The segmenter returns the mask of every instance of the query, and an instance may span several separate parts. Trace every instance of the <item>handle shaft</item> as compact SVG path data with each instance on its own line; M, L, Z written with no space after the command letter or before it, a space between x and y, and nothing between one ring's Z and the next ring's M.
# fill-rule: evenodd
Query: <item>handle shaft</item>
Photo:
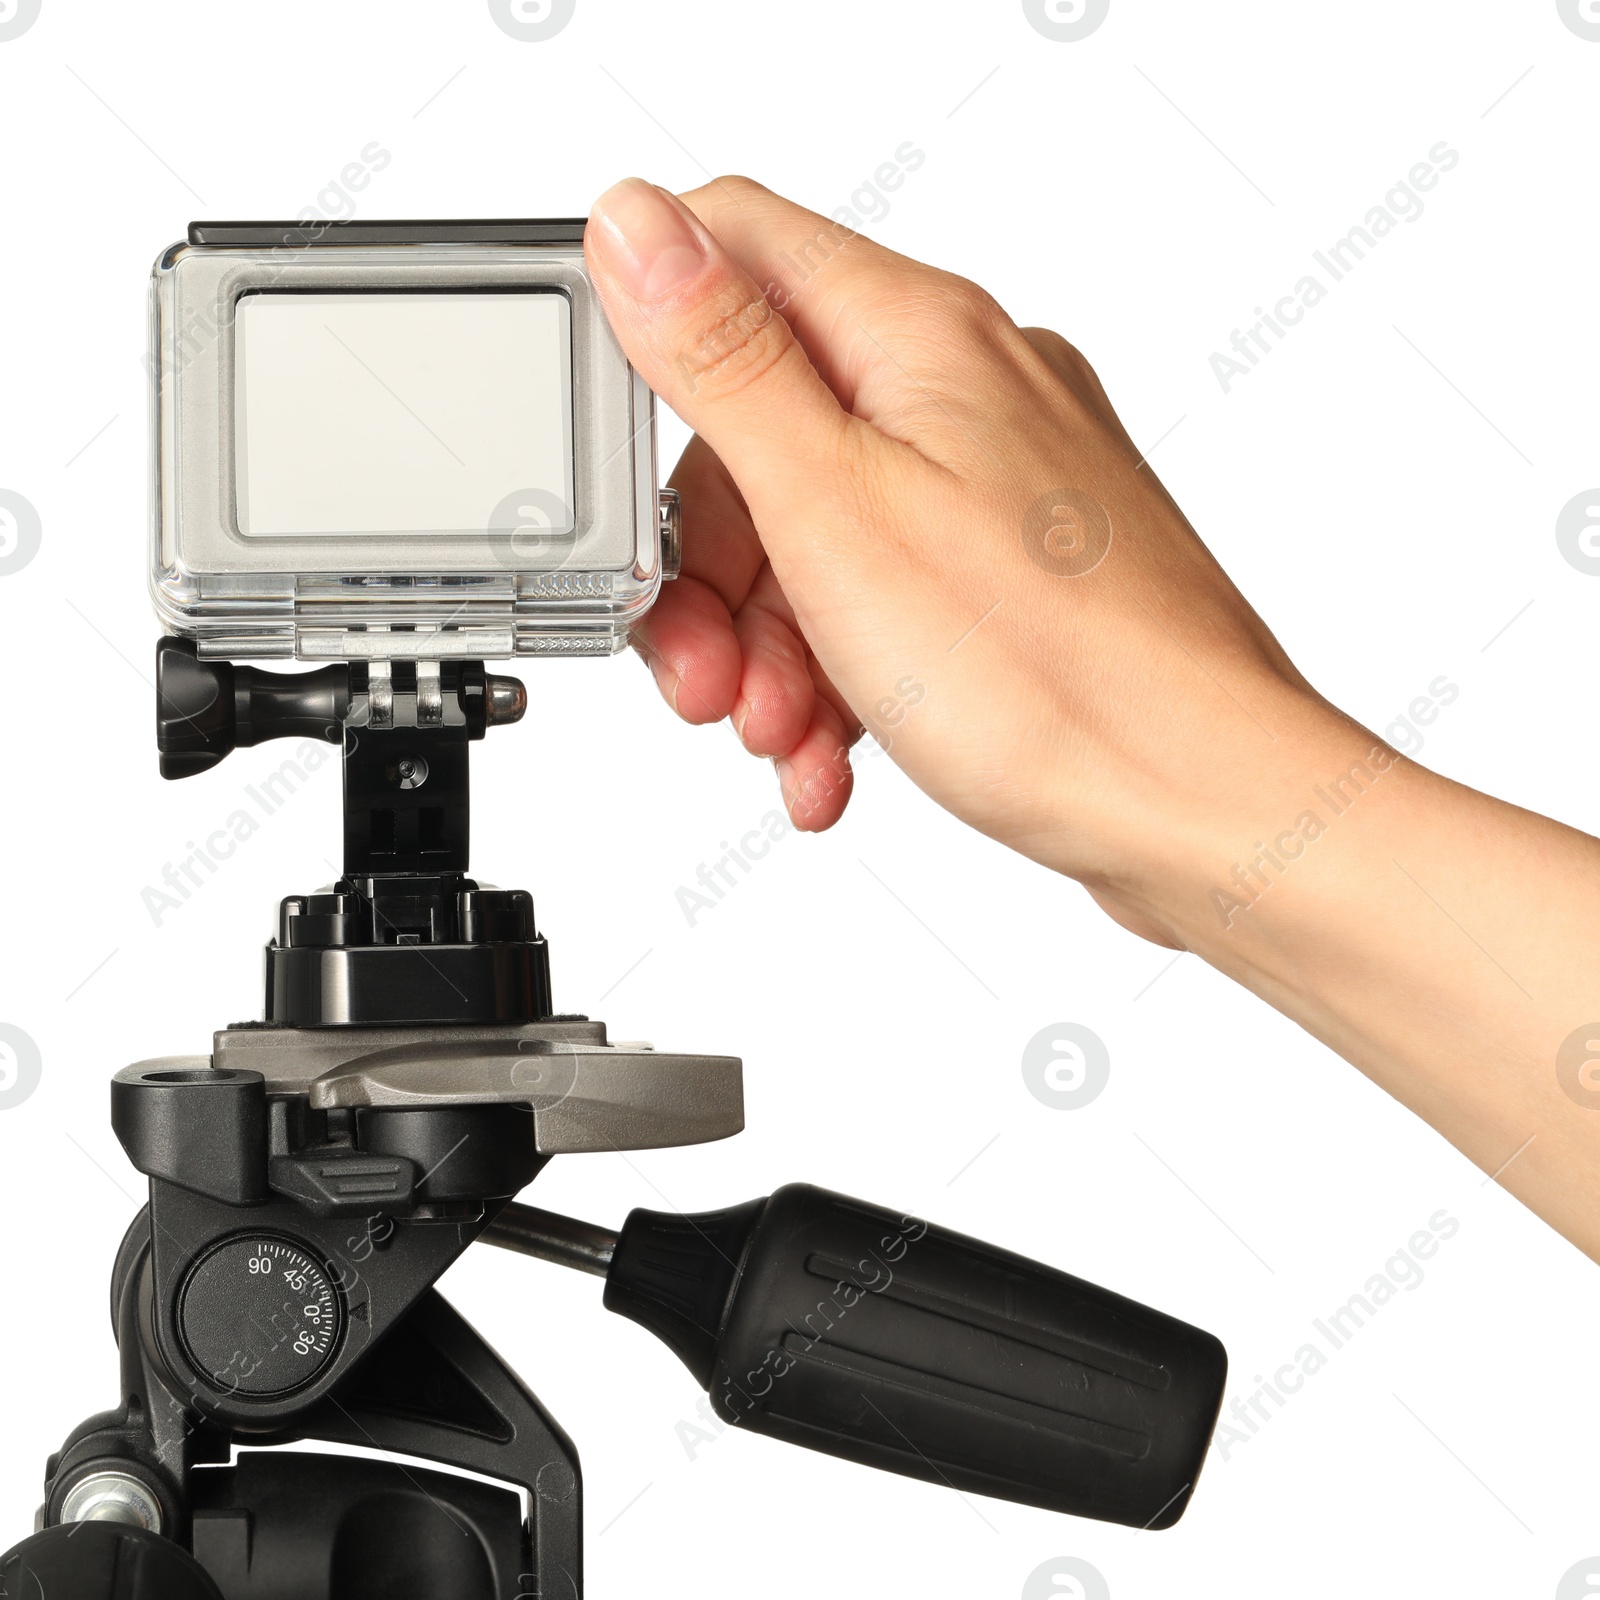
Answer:
M479 1241L604 1278L611 1268L618 1237L600 1227L537 1208L510 1203L482 1230Z

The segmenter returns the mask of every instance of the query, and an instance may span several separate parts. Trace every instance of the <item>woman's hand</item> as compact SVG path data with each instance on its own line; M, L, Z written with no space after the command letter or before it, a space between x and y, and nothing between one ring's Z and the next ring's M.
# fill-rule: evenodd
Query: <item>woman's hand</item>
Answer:
M896 255L743 179L723 179L680 200L633 179L599 201L587 232L591 272L625 349L667 403L698 430L673 479L685 498L685 569L635 634L677 714L696 724L730 718L749 751L774 760L793 820L813 830L836 822L850 796L849 748L865 727L921 787L963 820L1118 900L1146 870L1152 842L1194 808L1227 756L1270 752L1273 729L1307 693L1285 656L1142 461L1089 365L1059 334L1018 327L975 285ZM1167 936L1128 904L1119 910L1158 938Z
M1084 359L1055 333L1019 328L973 284L896 255L743 179L722 179L680 200L636 179L609 190L592 213L585 244L593 278L628 357L697 434L673 479L684 495L684 572L636 631L636 642L678 715L696 724L730 717L749 751L774 759L793 820L812 829L835 823L850 796L849 748L865 727L921 787L961 819L1085 885L1126 928L1201 955L1340 1051L1600 1260L1600 847L1589 837L1448 782L1404 759L1312 692L1153 476Z

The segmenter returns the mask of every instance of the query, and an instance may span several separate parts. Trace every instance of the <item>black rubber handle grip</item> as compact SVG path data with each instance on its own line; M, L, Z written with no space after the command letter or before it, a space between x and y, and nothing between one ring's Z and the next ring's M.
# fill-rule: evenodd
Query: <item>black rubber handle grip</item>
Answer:
M1220 1408L1227 1363L1222 1343L1208 1333L1069 1275L924 1222L810 1186L793 1185L748 1206L692 1218L636 1210L624 1226L607 1282L606 1305L664 1337L708 1389L719 1416L744 1428L911 1477L1062 1512L1153 1529L1176 1523L1193 1491Z

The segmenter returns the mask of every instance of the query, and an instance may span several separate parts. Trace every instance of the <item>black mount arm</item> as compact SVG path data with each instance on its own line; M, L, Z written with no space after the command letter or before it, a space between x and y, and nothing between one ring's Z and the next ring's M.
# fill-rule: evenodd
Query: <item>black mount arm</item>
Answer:
M194 641L164 636L157 645L157 741L163 778L180 779L210 770L235 749L293 736L344 745L344 869L347 875L466 872L470 841L468 745L494 726L518 721L526 708L526 693L519 680L487 674L481 661L376 660L329 666L306 673L286 674L200 658Z

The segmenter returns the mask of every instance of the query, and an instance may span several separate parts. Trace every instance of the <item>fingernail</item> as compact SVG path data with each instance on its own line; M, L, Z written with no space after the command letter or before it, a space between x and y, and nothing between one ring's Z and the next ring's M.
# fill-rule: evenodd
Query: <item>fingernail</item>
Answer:
M773 758L773 764L786 810L794 827L800 831L805 831L805 825L798 815L803 795L793 764L785 757Z
M678 697L681 681L664 660L637 633L630 633L630 645L650 671L659 691L667 698L674 712L678 713Z
M628 178L605 192L594 205L590 221L598 224L608 265L630 293L641 300L659 299L691 280L705 267L707 257L702 242L677 203L662 190L642 179Z

